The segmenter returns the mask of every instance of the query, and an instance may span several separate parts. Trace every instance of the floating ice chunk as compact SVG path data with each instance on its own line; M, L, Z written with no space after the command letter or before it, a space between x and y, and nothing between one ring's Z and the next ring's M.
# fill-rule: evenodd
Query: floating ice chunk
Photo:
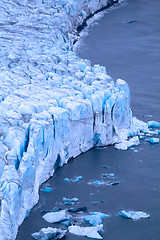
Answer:
M144 212L140 211L127 211L123 210L119 212L119 214L120 216L134 220L138 220L142 218L149 218L150 216L150 215Z
M122 150L126 150L134 146L136 146L140 144L139 137L137 136L132 137L131 139L127 140L125 140L117 144L115 144L115 148Z
M75 182L80 182L78 181L84 177L81 176L77 176L75 180L72 181Z
M58 212L51 212L44 215L43 217L47 222L52 223L60 222L71 219L71 215L69 213L68 214L66 210L62 210Z
M152 144L156 144L159 143L159 138L151 138L147 140Z
M149 128L155 128L160 127L160 123L156 121L148 121L148 123L147 123Z
M71 205L77 202L78 202L78 198L74 197L76 198L70 198L72 199L66 198L64 196L63 201L63 203L66 205Z
M52 188L48 187L44 187L46 188L42 189L42 192L44 192L48 193L52 191Z
M68 182L69 180L69 178L64 178L64 181Z
M38 232L31 234L31 236L35 239L45 240L52 239L62 239L65 235L67 231L68 230L63 230L55 228L47 227L49 228L43 228Z
M104 231L103 230L103 225L99 225L95 227L86 227L74 226L70 226L68 229L70 233L81 236L84 236L95 239L102 239L102 238L99 233L100 232Z
M91 201L92 204L96 204L103 203L105 202L102 200L98 201Z
M111 173L107 176L111 177L115 177L114 173Z
M101 225L102 224L102 220L107 217L110 217L108 216L110 215L99 212L90 212L90 215L85 216L83 217L84 221L88 222L89 223L93 226Z

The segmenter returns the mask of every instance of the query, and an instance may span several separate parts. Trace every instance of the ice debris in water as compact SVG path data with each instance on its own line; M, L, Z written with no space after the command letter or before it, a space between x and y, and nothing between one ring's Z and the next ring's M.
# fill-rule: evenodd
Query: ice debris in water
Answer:
M72 213L83 212L87 212L87 210L88 212L87 207L81 207L77 208L71 208L67 210Z
M99 212L90 212L90 215L87 215L83 217L84 221L88 222L89 223L93 226L101 225L102 224L102 220L107 217L110 217L108 216L110 215Z
M98 233L102 233L103 231L103 225L99 225L95 227L86 227L74 226L70 226L68 229L70 233L81 236L85 236L89 238L98 239L102 239L101 235Z
M31 236L35 239L39 240L43 240L56 239L54 240L62 239L65 235L67 231L68 230L61 230L60 228L56 229L58 228L47 227L49 228L43 228L38 232L31 234Z
M52 212L46 213L43 217L47 222L51 223L55 223L64 221L69 220L72 218L70 214L65 210L63 210L56 212Z
M78 198L74 197L76 198L70 198L72 199L66 198L64 196L63 201L63 203L66 205L71 205L77 202L78 202Z
M69 178L64 178L64 181L69 182Z
M126 150L134 146L136 146L140 144L139 137L137 136L135 136L133 137L128 140L124 140L124 141L117 144L115 144L115 148L122 150Z
M127 211L123 210L119 212L119 214L120 216L134 220L138 220L142 218L149 218L150 216L150 215L144 212L140 211Z
M152 144L156 144L159 143L159 138L151 138L147 140Z
M82 179L84 178L82 176L78 176L73 179L65 178L64 177L64 181L69 182L73 182L77 183L78 182Z
M101 204L105 202L102 200L98 201L91 201L92 204Z
M52 191L52 188L50 187L46 187L40 191L47 193L48 193Z
M148 123L147 123L149 128L160 128L160 123L156 121L148 121Z

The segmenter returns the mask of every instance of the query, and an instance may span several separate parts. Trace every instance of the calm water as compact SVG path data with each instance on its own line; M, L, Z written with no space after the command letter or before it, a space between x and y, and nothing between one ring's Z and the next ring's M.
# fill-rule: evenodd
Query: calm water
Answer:
M127 151L119 151L112 147L108 147L104 149L93 149L71 161L67 165L62 168L58 169L54 175L45 185L53 188L52 193L44 193L40 191L40 201L25 220L19 230L17 240L32 240L30 234L41 229L42 227L55 226L44 221L42 218L41 210L49 210L56 206L66 209L62 202L62 197L78 197L79 201L74 207L86 206L89 211L101 211L110 214L110 218L104 220L104 227L103 240L160 240L160 144L152 145L142 140L141 145ZM84 43L78 51L79 57L90 59L93 65L98 63L107 67L107 72L115 79L120 77L126 80L130 86L131 94L131 103L134 115L143 120L147 121L152 119L160 121L160 1L156 0L128 0L128 5L115 10L107 14L100 20L98 25L90 28L89 35L85 38ZM123 209L141 210L150 214L151 218L138 221L133 221L122 218L116 214ZM86 184L91 180L101 179L103 173L115 173L113 180L120 182L118 186L97 186ZM80 174L83 178L79 183L65 182L63 179L67 177L71 179ZM67 233L65 240L80 240L84 238ZM91 201L104 201L104 203L92 204ZM127 20L133 20L138 22L129 24Z

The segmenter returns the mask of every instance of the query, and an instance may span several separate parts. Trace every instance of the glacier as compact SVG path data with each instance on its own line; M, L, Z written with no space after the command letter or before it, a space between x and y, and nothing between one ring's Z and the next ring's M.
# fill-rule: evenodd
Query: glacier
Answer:
M107 73L105 67L98 65L92 66L89 60L79 59L73 50L74 43L79 37L78 28L86 18L98 10L116 1L106 0L35 0L31 1L27 0L1 0L0 5L0 44L1 48L0 55L0 131L0 239L7 240L15 240L18 228L33 207L38 202L40 185L53 175L54 171L65 164L72 158L96 146L103 146L116 143L118 148L126 149L135 143L140 144L136 136L142 132L146 134L151 132L148 127L149 125L133 117L130 107L130 94L128 84L120 78L115 82ZM133 136L135 141L129 140Z

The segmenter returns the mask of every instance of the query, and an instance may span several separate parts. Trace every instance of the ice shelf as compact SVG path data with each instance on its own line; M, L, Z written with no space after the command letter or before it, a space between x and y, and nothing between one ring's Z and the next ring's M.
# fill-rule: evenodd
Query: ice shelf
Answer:
M68 160L93 147L117 143L119 147L123 141L126 145L122 144L124 149L128 148L127 137L136 136L140 131L149 132L148 125L132 117L132 112L130 108L130 95L127 83L119 78L115 83L107 74L105 67L97 65L92 66L89 60L80 59L73 51L73 44L78 38L77 27L81 25L86 17L110 3L115 1L101 0L30 0L2 0L0 4L0 63L1 67L0 72L0 239L7 240L15 240L18 228L33 207L38 202L39 196L38 192L40 185L50 177L59 166L63 166Z

